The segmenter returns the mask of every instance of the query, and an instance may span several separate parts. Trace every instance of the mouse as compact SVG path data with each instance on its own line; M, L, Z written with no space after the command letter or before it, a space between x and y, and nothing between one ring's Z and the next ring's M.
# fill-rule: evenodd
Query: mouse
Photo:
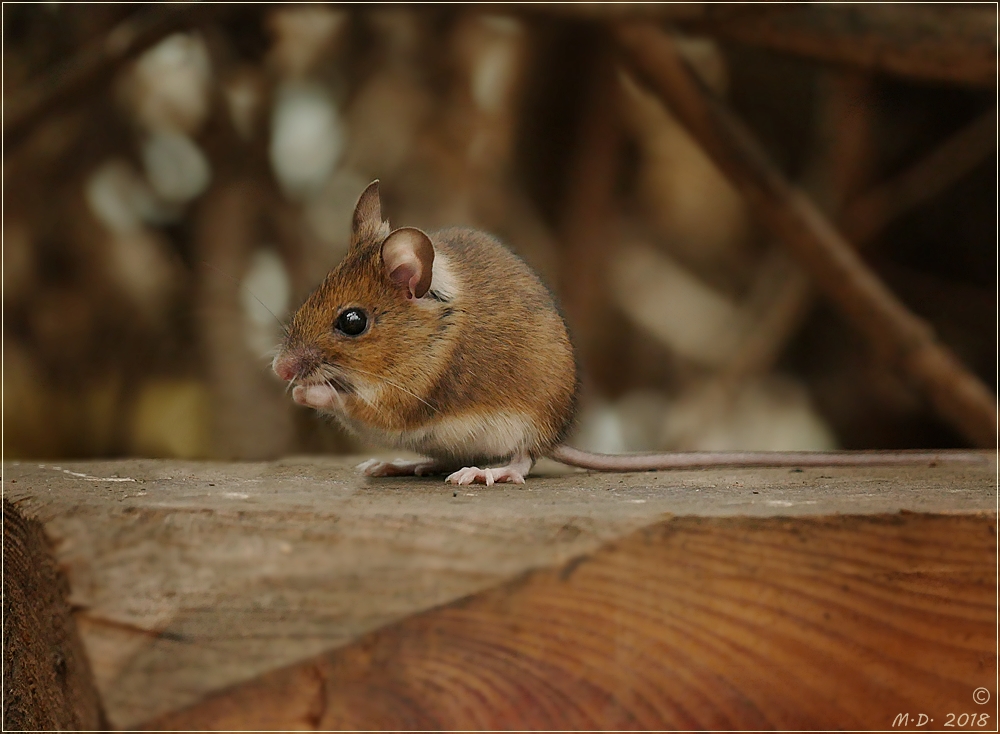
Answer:
M564 443L575 425L580 395L580 369L569 330L553 294L526 263L492 235L472 228L448 228L429 233L414 227L391 228L383 216L378 179L367 186L354 207L347 253L293 314L271 365L277 376L289 384L294 402L330 416L364 441L422 454L423 460L366 461L357 467L367 477L443 475L451 485L522 483L542 456L583 469L619 472L734 466L816 466L988 460L981 452L932 451L860 452L697 452L611 455L582 451Z

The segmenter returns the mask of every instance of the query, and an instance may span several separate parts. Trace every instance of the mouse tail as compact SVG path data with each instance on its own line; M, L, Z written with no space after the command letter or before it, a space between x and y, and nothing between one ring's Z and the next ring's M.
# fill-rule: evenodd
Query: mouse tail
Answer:
M557 446L549 453L549 457L566 465L592 470L610 472L632 472L677 469L725 467L793 467L909 465L947 463L987 463L996 459L994 451L962 450L848 451L756 451L678 452L616 455L588 452L562 444Z

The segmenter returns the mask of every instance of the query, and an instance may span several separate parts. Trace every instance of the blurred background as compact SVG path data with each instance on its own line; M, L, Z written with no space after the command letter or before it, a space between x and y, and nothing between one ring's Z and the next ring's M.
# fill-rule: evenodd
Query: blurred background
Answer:
M702 80L746 122L784 173L808 192L898 296L995 392L997 332L996 8L951 6L728 6L424 7L67 5L4 5L3 450L7 458L133 456L256 459L299 453L363 450L321 416L294 405L268 366L284 321L345 251L354 204L367 182L380 178L385 214L395 226L469 225L493 231L537 270L563 301L585 372L584 410L573 444L595 450L909 448L969 445L813 288L782 247L754 222L753 212L660 102L625 75L605 30L615 18L657 14L681 28L680 49ZM876 42L931 43L916 69L893 63L893 54L857 54L874 28ZM986 74L959 71L941 48L992 62ZM822 30L799 43L803 26Z

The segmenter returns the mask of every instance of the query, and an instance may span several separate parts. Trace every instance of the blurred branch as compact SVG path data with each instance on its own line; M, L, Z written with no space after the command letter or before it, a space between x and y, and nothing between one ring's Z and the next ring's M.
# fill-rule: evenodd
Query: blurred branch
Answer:
M612 50L605 41L595 53L596 61L577 136L576 154L573 160L564 210L559 229L562 265L560 279L561 298L581 353L599 381L614 383L608 376L620 373L621 364L608 342L618 334L608 321L613 313L607 279L610 233L614 216L614 191L619 172L622 140L618 99L620 86Z
M826 195L831 211L842 211L837 220L851 242L862 249L893 221L948 188L995 150L996 116L992 110L976 118L912 166L893 178L857 197L857 168L865 159L869 106L858 102L867 96L867 80L849 73L837 75L826 92L838 109L827 110L829 139L825 141L824 167L831 168ZM717 391L714 403L698 396L703 405L717 408L714 412L703 407L703 426L715 419L734 397L740 384L750 375L763 373L772 367L791 337L798 330L815 299L815 290L804 272L780 252L776 252L760 267L754 292L766 300L753 327L737 355L713 384L705 388ZM854 200L845 210L841 203Z
M678 53L670 36L654 27L634 24L619 26L614 33L627 66L638 79L657 94L743 194L757 217L789 248L816 283L875 348L883 352L916 382L942 416L980 446L996 445L997 412L995 399L981 381L967 370L948 349L938 343L930 326L916 316L880 281L813 203L781 174L743 123L703 86Z
M871 175L872 81L870 75L840 69L827 74L819 90L817 150L806 177L805 187L839 225L844 204L866 188ZM766 304L754 310L760 314L758 324L727 371L726 377L731 380L770 369L789 340L804 320L814 299L814 291L806 274L788 258L787 250L775 250L760 268L751 299Z
M996 113L990 110L974 120L942 143L918 162L891 179L854 198L838 219L841 227L850 242L862 249L894 221L945 190L966 175L996 149ZM761 338L751 342L743 356L731 369L736 376L765 369L770 365L802 319L812 301L813 292L808 282L796 272L786 272L775 286L774 277L768 277L766 288L773 294L760 327Z
M196 25L210 16L216 15L226 6L183 4L179 5L165 4L143 9L117 25L103 37L86 46L76 55L40 78L27 82L19 92L4 100L3 123L3 144L6 151L19 144L44 118L61 109L75 105L91 96L95 89L107 84L121 66L170 34Z
M687 30L709 34L719 39L747 44L827 62L841 63L906 77L988 87L996 87L997 63L997 34L995 8L991 6L927 5L837 4L804 3L750 8L746 6L707 8L705 16L686 25Z
M880 4L767 3L736 5L726 4L544 3L515 6L559 16L596 20L668 20L692 32L826 62L844 64L910 78L996 88L997 64L997 34L995 8L991 5L910 4L905 6Z
M843 229L853 241L864 242L872 239L893 220L922 203L941 193L971 171L996 149L997 120L996 111L991 109L977 118L948 139L915 165L852 202L843 214Z
M650 3L624 2L602 3L579 2L545 3L483 4L478 7L492 13L500 13L520 10L557 17L596 21L655 20L676 22L705 19L712 9L704 3Z

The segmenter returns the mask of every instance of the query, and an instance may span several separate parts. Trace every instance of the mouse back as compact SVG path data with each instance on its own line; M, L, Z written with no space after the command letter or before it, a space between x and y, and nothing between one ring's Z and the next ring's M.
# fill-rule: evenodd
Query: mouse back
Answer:
M461 313L461 329L451 358L435 389L435 395L448 395L456 410L489 412L498 416L514 416L531 421L538 432L539 456L566 436L575 415L578 380L574 351L567 328L552 294L528 265L495 238L479 230L452 228L431 235L448 283L453 283L451 306Z

